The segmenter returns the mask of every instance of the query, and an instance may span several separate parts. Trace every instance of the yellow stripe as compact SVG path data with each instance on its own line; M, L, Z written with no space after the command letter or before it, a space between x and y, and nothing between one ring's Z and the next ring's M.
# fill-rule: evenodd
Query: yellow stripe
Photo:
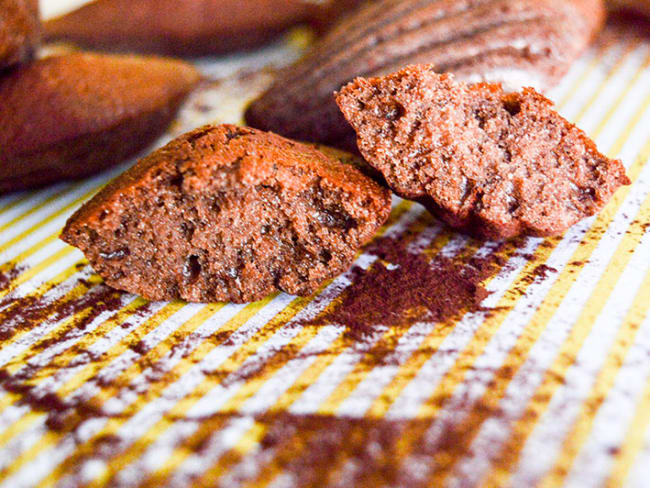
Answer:
M102 389L92 398L84 402L84 404L99 407L109 398L120 390L141 372L142 364L152 364L170 350L174 344L178 342L178 333L185 334L190 334L202 323L224 306L224 304L211 304L203 307L169 336L143 355L113 379L112 384ZM125 338L104 354L105 361L95 364L90 364L57 390L58 397L64 398L95 375L109 363L128 349L128 344L133 344L150 333L186 305L181 302L172 302L162 308L135 329ZM55 432L47 432L40 441L29 450L22 453L12 463L11 472L15 472L27 463L31 461L43 451L59 442L64 435L69 433L83 418L76 416L67 421L68 427ZM52 474L61 472L61 468L67 464L63 463L41 483L46 484L52 481ZM110 319L118 325L123 322L124 317ZM32 417L32 422L42 417ZM142 299L136 299L141 301L140 306L146 302ZM72 357L67 360L75 359Z
M97 191L96 187L83 195L70 202L58 210L49 215L37 223L15 236L11 239L0 246L0 252L3 252L41 228L73 209L93 195ZM13 221L0 228L0 232L5 226L16 224ZM25 217L21 216L18 221Z
M2 341L4 346L17 342L20 338L52 317L54 312L50 312L45 316L33 322L32 327L15 330L14 336ZM68 302L78 298L90 289L88 285L82 283L76 286L65 294L55 300L58 305L64 305ZM59 284L64 281L77 272L76 266L71 266L55 277L54 284ZM38 288L34 293L26 296L31 300L37 300L43 296L51 289L52 281ZM0 320L11 318L12 313L16 307L20 307L22 303L19 300L0 312ZM47 336L39 338L38 341L30 348L37 350L44 340L55 337L56 332L62 330L60 325L56 330L48 332ZM27 355L31 352L29 348L20 358L11 358L12 362L26 361ZM94 285L100 282L100 278L92 277L88 280L88 284Z
M77 347L71 351L69 350L56 357L52 362L45 367L40 369L36 375L29 381L29 385L35 387L48 377L52 371L63 367L76 356L76 351L80 348L86 348L96 339L100 333L99 331L94 331L84 336L78 343ZM36 420L43 417L45 414L39 411L31 411L9 427L7 430L0 435L0 445L6 444L12 438L20 434ZM117 313L112 316L105 322L99 328L111 328L123 322L126 316L134 312L146 303L143 299L136 299ZM2 398L2 408L6 408L10 403L18 401L22 396L19 394L11 393ZM12 473L14 468L18 468L24 463L20 460L25 456L24 452L22 455L12 462ZM88 315L93 309L89 307L77 315L76 318ZM70 318L64 322L64 327L74 324L75 318ZM18 369L23 365L19 363L14 363L14 369ZM60 397L64 397L60 389L56 394ZM61 365L56 364L60 359ZM44 377L39 379L39 374ZM92 363L89 367L93 367Z
M243 436L234 448L230 450L212 468L207 471L197 480L193 482L193 486L198 487L213 488L218 479L223 475L228 467L231 466L241 459L252 450L257 447L267 431L267 427L262 423L258 422Z
M229 420L237 419L237 416L217 414L212 418L201 421L201 426L197 429L175 449L173 454L168 458L160 468L148 474L146 479L141 482L138 486L164 486L166 481L186 459L198 451L198 447L206 444L210 438L222 429Z
M13 374L27 363L30 358L31 353L37 354L41 352L43 344L58 339L67 331L76 328L75 322L87 316L94 309L90 306L66 318L54 329L50 331L44 336L38 339L30 349L25 350L22 354L11 359L6 368L9 372ZM99 278L95 277L93 280L88 282L89 287L85 284L80 284L68 293L59 303L64 304L74 299L82 296L89 291L90 287L100 282ZM75 349L86 344L90 338L98 338L97 335L101 333L106 324L101 324L99 328L80 337L80 341L75 344ZM115 310L115 316L119 315L122 320L127 316L121 313L126 310L130 310L136 304L141 307L144 302L142 299L137 299L132 302L120 310ZM49 376L48 369L52 367L52 363L38 369L34 373L33 379L42 376ZM56 366L63 366L63 361L65 357L69 358L68 354L74 354L69 352L65 352L53 359L53 363L60 362L61 364ZM115 291L111 295L116 298L120 296L121 292Z
M74 248L66 246L44 260L37 265L30 268L11 282L11 286L0 292L0 298L2 298L19 286L30 280L38 274L56 263L67 256L74 252Z
M0 272L12 269L15 263L23 262L30 257L50 244L56 241L60 235L61 229L59 229L54 233L49 235L14 257L11 262L0 265ZM4 297L18 286L20 284L32 278L36 273L34 272L26 278L22 278L25 273L30 272L32 268L29 268L12 279L10 286L0 292L0 298ZM37 264L40 267L38 272L42 271L48 267L43 265L44 260ZM65 246L67 251L66 255L74 250L71 246Z
M512 467L516 465L522 449L537 423L545 412L553 396L562 384L561 380L574 362L587 337L591 333L594 323L604 307L609 296L620 278L641 238L639 234L627 234L622 240L601 276L595 288L589 297L563 345L558 352L553 364L546 370L542 381L519 420L513 423L509 439L502 445L486 486L503 486L511 474ZM548 306L540 308L539 312L533 317L527 330L529 334L532 326L539 331L536 337L548 326L558 307L568 290L562 289L562 293L549 293L556 301ZM650 194L646 199L638 215L642 215L650 209ZM557 282L569 278L560 275ZM578 257L576 252L575 260L584 260L583 256ZM512 368L512 364L507 361L504 364Z
M641 119L650 107L650 95L646 95L638 110L635 113L629 121L621 134L612 147L612 148L607 152L615 157L619 155L631 134ZM637 156L639 158L647 157L648 149L642 149Z
M0 265L0 271L6 271L11 270L14 265L13 263L20 263L25 261L29 257L36 252L37 252L48 245L57 240L59 234L52 234L35 245L30 247L28 250L24 251L12 258L11 262Z
M92 452L93 447L92 441L103 436L113 434L127 421L131 414L138 412L142 407L159 396L169 385L169 381L163 381L153 385L140 395L136 401L132 403L124 413L124 417L120 419L116 418L109 419L105 427L85 443L79 446L73 455L65 462L70 465L74 465L76 460ZM205 357L214 348L214 344L208 339L199 344L188 357L179 362L173 369L166 374L165 378L180 378ZM270 296L262 301L250 304L221 326L220 330L228 330L233 331L237 330L269 303L275 296ZM205 320L205 316L191 321L193 325L200 326ZM264 334L264 330L260 330L251 340L260 340L259 336ZM293 303L302 299L296 299Z
M343 402L370 373L373 370L367 366L369 360L371 364L375 356L397 344L400 339L408 332L409 328L404 327L400 328L389 328L377 342L364 355L356 365L338 385L326 400L321 404L317 410L316 414L330 414L335 415L337 410ZM437 236L431 246L432 253L435 254L448 244L452 237L451 233L447 231ZM475 252L478 248L478 244L473 242L469 252ZM449 327L447 332L453 328Z
M8 222L0 226L0 233L18 224L23 220L34 214L40 210L47 207L52 203L61 198L62 194L56 194L49 197L43 201L36 205L30 208L24 212L18 215ZM0 252L5 249L4 248L0 248Z
M162 358L169 353L174 345L178 343L180 337L189 337L207 320L222 308L225 304L211 304L203 307L183 323L166 338L144 354L117 376L110 384L99 391L95 397L89 400L91 404L100 406L119 392L142 372L143 365L155 364ZM185 306L180 302L175 302L164 307L139 327L145 329L145 333L140 332L139 336L143 337L167 320ZM65 461L44 479L39 486L49 486L55 482L57 477L65 473L65 468L71 467ZM172 369L165 377L166 381L169 377L178 378ZM92 451L92 446L84 445L79 448L90 448L80 455ZM39 445L41 451L46 447L42 441ZM128 408L136 412L136 408L132 405ZM163 388L170 382L168 381L158 389ZM222 326L215 334L224 330ZM151 389L146 393L152 393Z
M200 446L204 446L210 444L209 439L224 428L228 422L239 417L234 416L217 414L214 417L202 420L200 428L198 429L184 441L182 447L177 448L178 453L171 456L159 469L154 472L149 474L146 479L138 484L143 487L152 486L164 486L167 479L187 457L198 452ZM178 455L181 459L176 459Z
M16 198L0 208L0 216L7 212L24 203L30 200L34 195L29 194Z
M259 470L256 476L242 483L238 488L264 488L275 479L282 471L288 458L295 460L303 456L306 450L313 446L312 441L318 442L318 439L314 439L319 433L318 428L311 432L306 432L296 429L296 434L283 438L279 440L278 444L273 446L273 455L270 463L263 466L259 466ZM338 465L338 459L329 459L328 473L333 473L333 467ZM342 445L341 450L346 448Z
M612 105L608 110L600 122L590 134L591 139L594 140L598 139L604 129L624 100L626 100L631 90L638 82L641 77L646 71L650 64L650 56L646 56L646 57L637 70L632 78L621 92ZM638 117L642 116L643 112L637 111ZM616 155L620 151L615 151Z
M591 76L595 69L601 65L602 59L606 54L606 45L600 45L595 53L593 58L578 78L576 78L569 89L561 99L557 102L557 106L561 107L565 106L568 102L574 98L578 90L583 86L587 79ZM624 52L632 49L632 44L627 44ZM619 46L614 47L618 48Z
M625 485L635 461L636 461L640 452L644 446L650 420L650 376L649 376L641 398L636 407L635 412L612 468L608 479L605 485L609 488L617 488Z
M189 393L182 398L159 420L151 427L125 451L117 455L107 463L108 469L108 475L116 473L135 459L166 430L174 424L175 419L185 417L188 410L219 382L219 378L216 379L207 374L202 382ZM295 298L287 308L272 320L275 324L270 323L258 331L244 344L219 368L219 372L226 370L226 375L239 367L263 345L275 333L277 325L282 326L284 317L292 318L308 300L304 298ZM212 344L204 342L191 355L191 359L176 366L175 370L180 369L180 377L203 359L214 348ZM242 325L246 322L264 306L270 302L273 297L269 297L262 301L248 306L228 322L235 320ZM124 421L114 421L110 419L107 428L103 430L102 435L109 433L114 434ZM102 478L97 478L87 486L102 486L106 480ZM140 409L136 406L129 411L136 412ZM149 398L145 398L143 403L148 403Z
M5 296L21 284L27 281L40 272L44 270L54 263L51 256L35 266L30 268L12 279L10 286L0 292L0 298ZM62 229L58 228L57 231L47 236L20 253L11 260L16 263L22 262L45 247L58 239ZM67 246L58 253L63 253L59 259L74 251L74 247ZM0 271L5 271L14 266L10 263L6 263L0 266Z
M599 409L608 397L623 362L634 342L641 323L650 309L650 270L648 270L632 304L622 323L611 348L589 394L583 404L576 421L572 428L567 434L564 442L556 457L555 465L539 483L539 487L546 487L561 486L576 457L581 450L588 437Z
M637 39L634 43L626 47L625 51L619 56L616 62L609 70L601 82L597 89L591 96L578 113L573 119L577 121L582 120L587 112L600 97L604 90L606 89L614 75L619 72L630 56L633 54L640 43L640 39ZM620 102L620 100L616 100L612 105L610 117L614 113ZM628 88L634 83L634 78L626 84ZM609 120L606 115L601 122ZM595 135L592 139L596 137Z

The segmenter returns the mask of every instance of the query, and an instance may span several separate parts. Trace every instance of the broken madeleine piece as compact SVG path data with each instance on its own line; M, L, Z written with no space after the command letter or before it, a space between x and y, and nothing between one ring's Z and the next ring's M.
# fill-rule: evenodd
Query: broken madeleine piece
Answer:
M530 88L514 93L506 93L499 84L466 84L447 74L437 74L432 65L415 65L388 76L368 79L358 78L344 87L337 96L338 105L356 132L359 149L367 162L382 174L391 188L403 197L421 202L436 216L454 228L478 236L496 239L520 235L547 236L560 234L577 222L600 211L618 188L629 183L622 162L603 156L584 132L554 112L552 103Z
M111 183L69 219L61 238L82 250L95 270L111 286L157 300L183 299L194 302L230 301L240 303L258 300L277 290L298 295L311 295L327 280L346 270L352 262L358 249L372 237L389 216L391 200L389 192L352 166L330 157L312 147L288 140L274 134L230 125L202 127L182 136L145 158Z

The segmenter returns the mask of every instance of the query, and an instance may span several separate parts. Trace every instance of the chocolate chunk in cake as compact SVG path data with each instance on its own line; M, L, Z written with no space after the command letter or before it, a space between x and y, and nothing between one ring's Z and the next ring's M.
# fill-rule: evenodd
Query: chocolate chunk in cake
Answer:
M340 22L298 63L283 70L269 89L249 107L245 117L249 125L301 140L316 141L349 149L354 148L354 134L345 123L331 94L356 76L379 76L396 71L408 65L422 63L433 64L438 72L450 72L467 81L497 81L518 89L524 85L544 89L558 82L600 28L604 19L603 0L381 0L361 8Z
M172 55L193 56L229 52L235 50L253 48L274 38L290 27L300 23L311 22L321 25L341 14L342 10L354 7L359 0L334 0L314 2L301 0L161 0L96 0L74 11L44 23L47 40L72 42L88 48L114 51L163 53Z
M337 96L337 101L343 113L357 133L359 149L367 161L381 173L394 191L406 198L420 201L435 215L453 227L471 234L491 238L509 238L520 234L542 236L558 235L581 219L595 214L604 206L619 186L629 184L622 164L599 153L593 142L580 130L555 112L551 102L529 87L518 93L506 93L499 84L466 84L455 80L452 75L438 75L432 65L410 66L386 77L368 79L358 78L343 88Z
M38 0L0 0L0 71L11 65L30 61L40 40L40 28Z
M200 78L200 74L190 65L180 61L126 56L109 56L90 54L71 54L43 59L15 70L0 80L0 112L2 116L0 129L0 192L37 187L60 180L82 178L120 162L150 144L167 128L181 102Z
M390 193L355 168L330 157L315 149L269 133L228 125L203 127L180 137L141 161L109 185L71 217L62 233L62 239L82 250L94 268L111 286L157 300L183 299L196 302L228 301L247 302L260 299L277 290L300 295L311 295L325 281L349 268L358 249L371 238L390 213Z

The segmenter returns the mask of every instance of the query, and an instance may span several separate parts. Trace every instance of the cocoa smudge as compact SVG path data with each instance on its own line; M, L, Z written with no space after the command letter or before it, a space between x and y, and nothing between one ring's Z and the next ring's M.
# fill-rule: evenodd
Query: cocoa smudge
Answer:
M83 279L78 279L72 287L83 286L89 289L77 298L67 298L63 296L53 298L47 294L56 287L50 285L43 294L36 294L23 297L9 297L0 306L9 305L0 312L0 338L7 339L19 331L29 330L47 319L60 320L76 316L82 312L87 311L83 316L76 317L73 322L73 328L83 330L101 313L113 311L121 308L123 293L117 291L104 285L94 285ZM39 344L40 349L48 347L62 339L56 338Z
M19 332L26 332L46 322L55 322L69 320L68 324L53 336L38 340L31 346L31 357L24 361L17 373L11 374L7 367L0 369L0 386L5 390L19 396L18 404L27 405L33 410L47 413L46 426L52 430L60 430L65 429L69 418L89 418L101 415L101 408L81 399L62 399L53 391L43 390L34 379L37 375L41 377L50 374L57 374L66 368L74 368L102 361L103 355L92 354L87 350L73 345L65 354L70 357L69 363L62 367L57 362L57 356L48 364L38 364L31 360L38 353L63 342L83 336L88 325L101 314L118 312L122 307L124 294L102 284L94 284L80 277L71 282L70 291L79 287L88 288L79 295L66 293L54 296L50 293L55 286L50 286L40 292L25 296L15 296L9 295L0 302L0 338L5 340L9 339ZM86 266L77 266L78 271Z
M282 412L270 412L252 417L264 433L257 449L251 450L244 460L238 459L241 465L252 466L272 465L281 467L283 476L291 480L292 486L397 486L407 488L425 487L429 477L438 469L447 469L456 458L444 456L444 449L421 440L415 442L414 434L422 434L430 428L432 419L394 420L375 418L352 418L327 415L298 415ZM201 419L202 426L199 432L193 436L191 445L183 445L200 456L208 454L213 434L228 422L243 417L237 414L219 414ZM226 483L235 486L260 482L265 478L258 470L231 470ZM442 437L455 438L453 426L447 425L442 433ZM188 486L194 484L197 478L187 479ZM151 484L155 485L158 480L150 479Z
M311 321L290 323L291 327L316 326L327 322L343 324L347 327L347 339L354 344L361 343L377 324L399 329L421 320L444 322L458 318L467 312L484 310L481 302L489 295L482 283L497 272L505 261L501 246L482 257L446 257L438 255L431 259L424 254L409 254L405 239L381 238L367 248L366 253L377 257L378 261L366 271L358 267L352 270L352 283L344 292L339 303ZM335 419L331 417L299 417L283 414L259 419L273 424L269 435L263 442L264 448L272 448L283 434L283 427L324 436L335 426L342 435L313 449L324 456L334 455L351 435L359 440L354 445L363 466L354 478L363 481L369 476L404 482L408 473L388 465L391 450L384 451L385 461L373 458L372 445L386 435L387 446L400 436L404 423L382 423L377 426L370 420ZM92 400L74 399L61 399L51 392L36 392L29 382L34 372L26 371L15 377L0 369L0 384L22 396L22 402L37 410L48 412L48 427L53 430L74 433L76 428L86 419L108 416ZM308 357L298 347L284 346L263 361L235 371L220 370L212 372L213 379L226 385L235 381L244 381L266 373L272 368L294 358ZM64 311L84 310L94 299L83 301L85 295L95 297L97 308L122 305L119 299L113 304L103 293L115 292L102 285L95 285L83 296L73 300L73 304L57 303L47 316L60 317ZM170 380L169 372L143 357L138 361L141 371L150 366L146 384ZM119 449L119 438L96 439L98 449L108 457ZM173 336L178 342L172 348L172 355L188 356L191 345L183 342L187 337ZM137 354L145 355L150 349L139 338L130 346ZM107 361L106 357L97 357L78 351L79 360L73 364L81 364L85 361ZM223 331L214 336L215 347L230 338L232 331ZM98 376L91 379L102 387L118 385ZM313 470L305 473L305 482L321 475ZM287 324L278 322L269 326L274 330ZM362 437L360 432L372 432L370 437ZM336 354L341 351L328 351L321 354ZM394 349L388 343L385 353ZM327 468L317 464L314 470ZM381 360L381 353L377 358L377 365Z
M20 266L14 263L9 262L2 266L2 270L0 270L0 291L4 291L8 289L11 285L13 281L25 271L26 267L24 266Z
M404 242L393 238L380 238L364 250L366 254L374 255L379 259L367 270L357 266L352 268L352 283L344 292L341 300L323 314L302 325L318 325L328 323L345 325L352 336L361 339L378 326L409 326L419 321L444 322L458 318L468 312L482 311L482 303L489 293L481 283L495 274L505 262L505 258L496 250L483 257L453 258L437 255L431 260L423 253L416 254L409 252Z
M5 369L0 369L0 384L4 390L21 396L18 404L29 406L32 411L43 412L47 414L46 425L50 430L57 431L65 430L67 421L73 413L78 417L93 418L104 416L100 406L95 406L88 402L81 401L76 399L68 400L63 399L52 391L40 392L37 385L29 383L26 379L24 374L12 375Z
M550 275L558 273L558 271L556 268L549 266L545 264L541 264L536 267L532 272L533 276L542 280L547 279Z

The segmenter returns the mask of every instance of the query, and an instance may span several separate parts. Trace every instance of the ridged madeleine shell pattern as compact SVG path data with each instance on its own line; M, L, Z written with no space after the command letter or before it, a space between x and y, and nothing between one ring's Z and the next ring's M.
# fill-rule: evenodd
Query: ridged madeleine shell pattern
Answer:
M603 23L605 12L602 0L381 0L369 4L343 20L300 61L280 72L270 89L251 105L246 115L247 122L255 127L280 133L285 136L349 148L354 146L353 132L337 109L332 93L357 76L381 76L411 64L433 64L439 72L452 72L460 79L468 81L502 81L508 88L529 85L541 90L556 83L585 48Z

